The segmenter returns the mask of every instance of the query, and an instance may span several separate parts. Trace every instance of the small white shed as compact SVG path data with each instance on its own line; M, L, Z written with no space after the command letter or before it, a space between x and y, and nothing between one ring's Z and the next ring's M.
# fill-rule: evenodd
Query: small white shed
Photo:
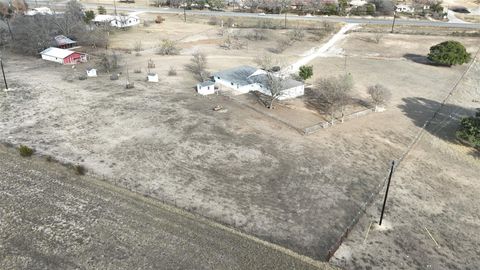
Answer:
M93 68L89 68L91 69L87 69L86 72L88 77L97 77L97 70Z
M148 73L147 76L147 81L150 82L157 82L159 81L158 76L158 74L154 73Z
M197 92L202 95L207 95L216 93L215 92L215 82L211 81L206 81L198 84L197 85Z

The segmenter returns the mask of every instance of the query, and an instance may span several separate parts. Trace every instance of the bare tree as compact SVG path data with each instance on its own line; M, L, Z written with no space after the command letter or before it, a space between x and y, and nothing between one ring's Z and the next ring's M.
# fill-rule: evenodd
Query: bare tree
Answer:
M120 67L119 62L119 56L114 52L110 53L106 52L99 56L99 60L98 64L107 72L109 73L109 72L117 70Z
M60 33L66 36L74 36L80 32L84 32L86 29L86 25L84 19L84 10L83 6L79 2L74 0L70 0L67 4L65 8L65 12L62 14L55 14L52 16L53 22L57 29Z
M185 67L188 71L192 73L195 78L200 81L206 81L210 76L210 75L206 69L207 67L207 59L205 54L201 52L194 52L196 53L192 54L192 58L189 63Z
M166 39L165 39L161 41L161 42L157 47L157 54L164 55L178 55L180 52L180 50L176 42L172 40Z
M378 84L368 87L368 93L375 107L375 111L378 111L378 107L382 105L384 105L390 100L391 96L391 92L384 86L380 84Z
M341 121L344 122L344 109L351 99L350 92L353 87L353 81L349 75L343 75L345 76L334 77L330 77L325 79L321 79L318 83L317 95L319 102L323 104L325 109L330 115L330 122L333 126L335 118L335 114L339 109L341 113Z
M282 92L284 84L284 80L282 77L276 76L270 73L267 73L267 78L266 83L267 81L267 87L270 94L269 99L269 103L268 107L269 109L273 109L273 104L282 94Z
M54 28L51 16L36 15L34 16L17 16L12 22L12 30L14 38L13 43L13 49L20 53L34 55L51 45L52 39L55 33L52 29Z
M281 67L282 65L281 61L278 57L278 56L272 54L264 53L264 54L257 56L254 61L260 68L267 71L271 71L276 67Z

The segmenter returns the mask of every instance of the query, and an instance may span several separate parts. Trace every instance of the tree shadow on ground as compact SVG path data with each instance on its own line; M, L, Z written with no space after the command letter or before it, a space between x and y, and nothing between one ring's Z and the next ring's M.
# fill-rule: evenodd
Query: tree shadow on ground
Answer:
M408 54L404 54L403 57L408 60L416 63L428 65L432 65L433 64L427 57L423 55L414 54L406 53Z
M413 120L414 124L422 128L425 124L425 130L431 134L443 140L459 144L466 145L455 136L457 130L458 130L461 119L475 114L475 110L447 103L444 105L437 101L419 97L408 97L401 100L405 103L398 106L406 116ZM480 157L480 150L472 148L470 154L476 157Z

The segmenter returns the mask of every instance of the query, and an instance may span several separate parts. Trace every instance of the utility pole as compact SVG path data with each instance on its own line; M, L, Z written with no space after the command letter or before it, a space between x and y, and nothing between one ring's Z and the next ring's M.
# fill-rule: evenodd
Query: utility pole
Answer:
M186 22L186 12L187 2L186 0L183 4L184 16L184 22Z
M287 29L287 11L285 11L285 15L284 24L285 29Z
M392 161L390 172L387 185L386 191L382 208L381 215L379 223L379 226L381 226L383 218L385 207L389 190L390 185L392 176L393 174L395 163L395 161Z
M113 0L114 6L114 13L116 17L117 15L116 2L116 0Z
M5 73L4 70L3 61L0 57L0 64L2 72L5 85L6 90L8 90L8 85L6 79Z
M394 32L394 28L396 17L396 9L394 12L392 25L391 32L392 34Z

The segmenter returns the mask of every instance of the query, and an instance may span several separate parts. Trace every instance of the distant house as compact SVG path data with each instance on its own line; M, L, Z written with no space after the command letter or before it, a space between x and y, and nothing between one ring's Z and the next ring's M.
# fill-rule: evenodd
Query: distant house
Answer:
M58 48L66 49L69 48L76 46L77 42L63 35L57 35L59 36L55 36L54 41L55 39L55 46Z
M92 21L97 24L109 24L109 25L114 27L121 28L131 27L140 24L140 18L136 16L130 15L117 15L119 16L109 15L100 14L95 16L95 17Z
M197 92L202 95L207 95L216 93L215 92L215 82L213 81L206 81L198 84L197 85Z
M60 63L64 65L72 64L76 64L82 62L87 62L87 54L77 52L53 47L51 47L46 49L40 53L42 58L43 59L49 61Z
M247 93L251 91L258 91L267 95L271 95L269 88L268 77L269 74L266 71L249 66L240 66L237 67L218 72L213 74L213 78L216 84L229 88L240 93ZM278 99L281 100L289 99L304 95L304 84L305 83L288 78L281 79L282 84L281 95Z
M360 7L365 5L369 3L365 0L353 0L349 2L350 6L355 7Z
M52 15L53 13L51 9L47 7L39 7L28 10L25 14L25 15L29 16L33 16L38 14L43 15Z
M148 73L147 76L147 81L150 82L159 82L158 74L154 73Z
M395 6L395 11L397 12L408 13L412 13L414 12L414 8L411 6L403 4L400 4Z

